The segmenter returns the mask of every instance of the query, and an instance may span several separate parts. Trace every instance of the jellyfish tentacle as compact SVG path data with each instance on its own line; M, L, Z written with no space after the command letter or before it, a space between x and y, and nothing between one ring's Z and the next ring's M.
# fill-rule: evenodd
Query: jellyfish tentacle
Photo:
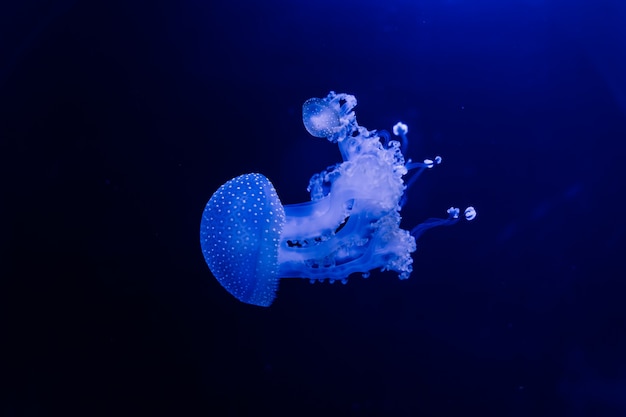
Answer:
M426 231L432 228L440 226L449 226L457 223L460 218L460 208L450 207L447 211L448 217L444 219L438 218L430 218L413 228L410 233L417 240ZM474 220L477 214L475 209L471 205L464 210L464 216L467 221L471 221Z
M402 152L405 153L407 152L409 142L407 136L406 136L408 132L408 125L401 122L397 122L393 127L392 131L393 131L394 135L399 136L401 137L402 143Z
M464 215L466 219L466 220L471 221L475 219L477 215L477 213L474 207L472 206L468 206L464 211Z
M430 159L425 159L422 163L409 161L406 165L407 170L410 171L416 169L417 171L413 173L409 179L406 184L407 189L411 187L413 183L417 180L424 171L428 169L432 169L436 165L441 164L442 160L442 156L435 156L434 160Z

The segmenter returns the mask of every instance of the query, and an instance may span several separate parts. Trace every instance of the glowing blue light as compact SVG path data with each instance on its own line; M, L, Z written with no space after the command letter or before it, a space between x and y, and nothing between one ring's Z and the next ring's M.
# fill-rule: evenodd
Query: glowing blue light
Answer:
M339 146L344 161L312 176L308 188L312 199L308 202L283 206L271 182L261 174L248 174L237 177L222 185L208 201L201 220L200 237L202 251L209 268L222 286L240 301L260 306L268 306L273 302L280 278L305 278L313 282L326 280L346 282L351 274L359 273L366 278L373 269L396 271L400 279L407 279L412 271L412 253L416 248L416 238L432 227L457 223L460 209L450 207L447 219L429 219L409 231L400 228L404 192L423 171L441 163L441 157L424 160L423 164L404 160L401 143L358 125L353 110L357 103L354 96L330 92L328 97L308 99L303 106L303 121L306 129L313 136L326 138ZM406 144L407 125L399 123L392 130ZM465 218L470 221L477 215L472 206L464 211ZM410 171L414 172L406 185L403 178Z

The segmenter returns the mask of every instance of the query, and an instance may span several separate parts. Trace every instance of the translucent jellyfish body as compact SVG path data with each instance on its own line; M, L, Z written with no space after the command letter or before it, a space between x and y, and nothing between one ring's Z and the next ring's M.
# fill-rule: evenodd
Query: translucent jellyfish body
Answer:
M303 120L306 130L313 136L326 138L339 146L343 161L313 176L308 185L312 201L284 206L270 181L260 173L248 174L237 177L222 185L209 199L202 216L200 231L201 249L210 270L223 287L240 301L259 306L269 306L274 301L280 278L305 278L313 282L326 280L346 282L350 275L360 273L366 278L373 269L395 271L400 279L407 279L412 271L412 253L416 248L416 239L425 231L435 226L455 224L460 217L460 209L449 208L447 218L427 220L410 231L400 228L403 197L406 189L423 171L441 162L440 156L417 163L405 160L402 151L407 142L408 127L400 122L392 130L402 141L390 140L388 135L369 130L357 124L355 113L356 100L354 96L330 92L327 97L308 99L303 106ZM463 216L470 221L476 216L475 210L469 206ZM409 181L405 184L404 177L410 173Z

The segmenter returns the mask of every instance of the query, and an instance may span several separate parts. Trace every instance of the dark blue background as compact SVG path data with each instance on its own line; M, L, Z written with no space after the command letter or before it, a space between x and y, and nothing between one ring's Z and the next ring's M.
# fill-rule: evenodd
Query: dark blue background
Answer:
M0 6L0 238L1 308L0 416L253 416L626 416L626 324L624 164L626 132L626 6L622 1L408 1L279 1L81 2L26 0ZM446 207L474 205L480 213L476 221L430 232L419 241L411 280L399 281L394 274L375 272L369 280L353 278L347 286L283 280L276 303L268 310L239 303L221 288L204 263L198 241L200 215L208 198L224 182L245 172L262 172L274 183L284 204L306 201L308 177L340 159L336 147L306 134L299 113L305 99L325 96L331 89L356 95L358 122L371 129L389 129L398 119L410 124L410 156L417 160L441 154L445 162L417 182L402 213L406 229L429 217L444 215Z

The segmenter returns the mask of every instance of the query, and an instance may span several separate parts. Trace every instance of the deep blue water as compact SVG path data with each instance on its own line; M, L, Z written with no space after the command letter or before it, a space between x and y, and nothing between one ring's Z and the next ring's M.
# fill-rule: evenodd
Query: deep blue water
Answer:
M626 3L619 1L471 1L455 0L271 1L86 2L26 0L0 6L0 172L1 196L0 314L3 353L0 362L0 416L502 416L626 416L626 223L624 219L626 112ZM401 282L394 274L374 272L369 279L352 278L347 285L283 280L275 304L266 309L239 303L218 284L205 264L198 241L200 217L206 201L223 182L246 172L261 172L273 182L284 204L306 201L309 176L340 160L336 146L309 136L302 125L301 106L307 98L324 96L331 90L356 95L358 122L371 129L390 129L399 119L410 125L409 156L417 160L441 154L445 162L416 183L401 214L408 229L429 217L444 215L449 205L477 207L478 219L427 233L418 243L412 278Z

